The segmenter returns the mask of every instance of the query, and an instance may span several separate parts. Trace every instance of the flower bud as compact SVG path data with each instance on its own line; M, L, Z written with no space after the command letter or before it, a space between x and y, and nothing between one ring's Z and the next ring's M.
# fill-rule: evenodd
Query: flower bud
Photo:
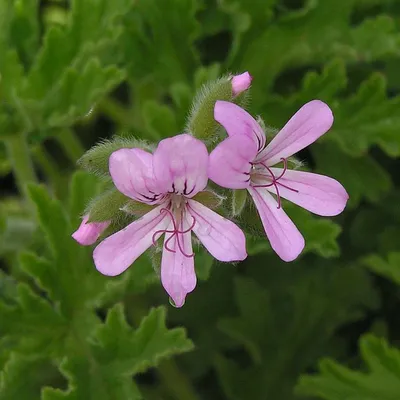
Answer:
M247 71L243 73L242 74L233 76L232 81L231 79L232 88L232 92L234 96L236 96L249 88L251 84L252 80L252 77Z
M109 221L103 222L92 222L88 223L89 216L87 214L83 219L81 224L77 230L71 236L80 244L86 246L92 245L96 242L98 238L104 231L109 225L110 223Z

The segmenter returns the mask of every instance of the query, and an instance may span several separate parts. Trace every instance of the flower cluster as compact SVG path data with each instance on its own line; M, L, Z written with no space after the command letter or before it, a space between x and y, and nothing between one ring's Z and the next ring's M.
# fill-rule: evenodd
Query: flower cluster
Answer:
M95 249L93 254L95 266L102 274L112 276L121 274L144 252L164 237L161 262L161 282L177 307L183 306L186 295L196 287L195 258L192 243L192 231L214 259L224 262L242 261L247 257L244 232L235 224L201 203L201 193L206 190L209 179L221 187L231 189L247 189L253 200L272 248L283 261L291 261L298 257L305 245L304 238L284 211L281 199L286 199L318 215L333 216L342 212L349 197L342 185L332 178L312 173L290 169L290 157L313 142L330 129L333 122L332 112L325 103L315 100L304 105L287 123L268 144L263 127L248 113L233 101L250 87L251 77L247 72L230 78L230 101L223 99L215 101L213 119L225 129L227 136L209 153L205 144L190 132L160 141L153 153L139 148L122 148L113 152L109 158L109 172L117 190L134 201L148 205L150 209L145 215L103 240ZM88 222L89 215L85 215L79 228L72 237L82 245L94 244L111 222Z

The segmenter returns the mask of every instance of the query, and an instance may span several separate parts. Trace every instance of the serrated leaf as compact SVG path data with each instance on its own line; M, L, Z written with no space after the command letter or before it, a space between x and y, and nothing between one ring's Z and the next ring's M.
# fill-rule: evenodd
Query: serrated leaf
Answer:
M65 126L73 123L87 114L96 102L125 78L125 72L117 67L119 48L116 44L121 33L121 22L120 17L130 10L134 2L130 0L118 0L114 2L86 0L73 2L70 18L66 26L52 27L45 33L41 50L24 76L15 45L7 43L2 54L6 54L8 58L0 70L11 90L5 90L7 103L11 106L14 130L28 132L32 130L46 128L42 131L43 135L47 128ZM16 10L13 15L15 24L15 34L24 50L34 51L34 43L37 39L37 17L34 12L38 5L36 0L22 0L15 3ZM24 58L33 57L31 53ZM14 78L18 71L18 79ZM10 79L9 72L13 72Z
M70 388L66 391L45 387L42 391L41 400L84 400L94 398L97 400L115 400L113 399L139 400L143 399L136 385L131 378L110 376L110 372L102 368L104 366L95 359L91 359L73 356L63 361L60 367L61 372L70 380Z
M17 305L10 306L0 303L0 315L2 321L8 321L0 326L0 332L2 336L9 337L15 341L19 341L19 347L25 351L38 352L44 355L48 353L58 352L66 331L67 322L59 312L55 310L49 302L37 295L26 285L20 284L18 287Z
M391 280L396 284L400 285L400 252L389 253L386 260L377 255L371 255L366 257L361 260L362 264L372 271L387 278Z
M132 375L136 374L156 365L163 359L168 358L175 354L189 351L193 348L193 344L186 336L184 329L178 328L168 330L165 325L165 319L166 313L164 308L152 309L148 316L144 317L138 329L134 330L126 322L122 306L117 304L108 313L105 324L98 328L90 345L91 359L74 357L69 359L62 365L61 370L70 380L71 387L68 392L46 388L43 393L42 400L70 399L78 400L92 397L101 400L109 400L120 399L135 400L141 398L136 386L132 382Z
M106 324L98 330L96 336L100 347L96 347L96 353L103 362L110 362L115 358L113 371L117 375L134 374L145 370L151 366L157 365L161 359L171 355L189 351L193 348L192 342L187 338L183 328L177 328L170 331L165 327L166 309L161 307L151 310L148 316L143 319L138 329L133 333L125 320L122 306L115 306L109 313L107 319Z
M75 313L74 309L78 307L84 313L86 308L96 302L107 282L107 278L95 271L91 255L87 248L80 247L71 237L73 230L68 217L63 207L59 201L52 199L43 187L32 185L29 188L30 195L36 206L40 225L45 235L51 254L46 260L46 268L36 255L27 256L24 268L35 278L39 279L46 291L53 295L53 300L58 302L63 314L69 316Z
M400 106L400 96L388 98L386 92L386 80L381 74L375 73L366 81L361 85L357 93L346 101L342 101L339 108L335 109L336 122L334 128L327 138L337 141L340 145L342 150L354 156L360 156L370 147L375 144L379 145L390 157L397 157L400 153L400 142L397 134L400 126L400 118L397 112Z
M134 86L137 81L146 77L151 80L155 80L158 86L167 88L175 82L187 82L193 68L197 65L198 57L193 44L199 33L199 25L195 17L196 13L201 4L194 0L165 0L161 8L157 0L137 0L135 6L130 13L125 14L125 29L121 45L124 46L125 61L129 66L129 76ZM149 64L157 67L149 69ZM180 46L175 45L180 42Z
M100 2L93 0L87 0L85 1L74 1L68 26L65 28L51 28L46 35L42 49L28 77L32 90L32 95L34 94L36 98L44 98L51 87L52 88L65 73L67 69L79 64L84 67L87 61L85 51L92 43L102 47L105 38L116 39L120 33L120 26L117 22L120 17L130 10L133 4L132 0L116 0L112 4L104 0ZM93 48L90 54L94 53Z
M50 127L66 126L70 125L80 118L85 116L93 106L106 94L119 84L124 79L125 75L124 71L114 66L105 67L101 66L99 60L92 58L85 66L82 71L70 68L64 74L53 88L46 93L41 105L45 126Z
M40 389L42 385L46 383L46 378L54 374L50 366L46 360L39 356L32 356L12 354L0 376L0 399L5 400L9 399L30 400L37 400L40 395Z
M254 399L276 398L283 399L293 399L292 390L298 373L306 368L323 350L337 328L345 322L361 319L364 311L377 306L377 297L371 298L371 281L361 268L340 268L332 269L310 268L300 273L293 272L300 266L294 266L291 271L280 271L282 278L271 280L264 279L265 289L257 283L239 277L236 284L236 292L239 316L221 320L220 327L228 336L243 345L251 357L252 365L243 370L235 362L229 361L221 356L216 363L216 368L226 395L231 399L238 400L247 399L250 392ZM277 269L282 269L283 265L276 265L272 272L270 264L263 268L268 268L270 274L277 274ZM276 310L271 304L282 304L283 306ZM357 284L357 292L353 291Z
M334 360L328 359L321 361L320 366L320 373L315 376L302 376L296 389L299 394L315 396L320 399L331 400L341 400L345 399L358 400L397 400L400 392L400 351L394 347L390 347L386 340L377 337L372 335L365 335L360 342L360 347L363 358L368 367L368 372L355 371L341 365Z

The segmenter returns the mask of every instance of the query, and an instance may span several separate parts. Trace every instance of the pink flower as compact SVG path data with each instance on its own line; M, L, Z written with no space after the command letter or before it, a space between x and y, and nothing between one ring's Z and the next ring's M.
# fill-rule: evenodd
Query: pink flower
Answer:
M154 209L122 230L105 239L94 249L94 259L97 269L103 274L113 276L120 274L124 271L147 249L165 233L161 265L161 279L164 287L178 308L183 305L187 293L193 291L196 284L191 234L192 230L210 253L220 261L238 261L246 258L245 237L243 233L235 224L212 211L192 198L206 187L208 179L207 173L209 158L206 146L200 141L187 134L183 134L160 141L153 155L139 148L117 150L111 156L109 162L111 176L115 185L120 192L137 201L152 205L158 205Z
M89 223L87 222L89 217L88 215L84 216L81 224L77 230L71 235L79 244L87 246L91 245L95 243L99 237L109 225L110 223L109 221L103 222L97 223L99 222L93 222Z
M252 76L247 72L241 73L243 74L233 76L231 83L232 83L232 91L234 96L236 96L250 87L252 80Z
M348 199L348 195L342 185L334 179L321 175L288 169L287 158L309 145L330 129L333 122L333 116L329 107L321 101L315 100L304 105L289 121L267 146L264 131L252 116L235 104L222 101L216 103L213 116L226 130L229 137L219 144L210 155L209 178L221 186L233 189L247 189L252 197L261 219L267 236L275 252L285 261L292 261L300 254L304 247L304 238L281 207L281 197L286 199L316 214L324 216L333 216L342 212ZM284 163L282 168L272 167L279 163ZM276 199L270 193L276 195Z

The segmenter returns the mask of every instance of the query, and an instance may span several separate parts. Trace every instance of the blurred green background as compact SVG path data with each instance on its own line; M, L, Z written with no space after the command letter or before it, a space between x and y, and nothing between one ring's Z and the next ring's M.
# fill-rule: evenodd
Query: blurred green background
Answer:
M132 399L209 400L400 400L400 325L398 314L400 303L400 93L400 0L78 0L72 1L0 0L0 337L0 400L128 400ZM237 265L214 263L204 251L195 256L199 284L182 309L173 309L161 286L150 257L144 255L120 278L101 277L94 268L90 248L81 248L69 237L78 225L87 201L100 192L99 180L77 168L76 161L97 141L117 135L156 141L182 132L194 95L203 84L222 75L248 71L254 76L249 107L253 115L261 115L269 126L279 129L307 100L322 99L332 108L336 121L329 133L298 155L310 170L334 177L344 185L351 198L344 213L333 219L316 217L300 209L285 207L307 240L305 253L291 264L281 262L263 237L248 236L249 259Z

